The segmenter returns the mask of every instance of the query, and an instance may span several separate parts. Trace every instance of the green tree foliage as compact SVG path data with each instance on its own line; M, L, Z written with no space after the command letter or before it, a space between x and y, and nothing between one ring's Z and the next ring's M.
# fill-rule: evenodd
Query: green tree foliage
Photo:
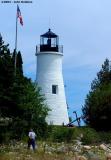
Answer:
M110 127L109 123L111 120L111 70L110 66L109 61L107 58L102 66L102 69L97 74L97 78L92 82L91 86L91 90L87 96L85 102L85 104L82 109L83 113L83 114L85 118L84 120L87 125L89 125L94 128L98 130L111 130L111 125Z
M16 65L18 70L18 74L23 75L23 68L22 64L23 64L21 53L20 50L17 55L17 60Z
M10 95L11 89L13 85L14 77L13 75L14 69L11 57L10 51L7 46L8 45L4 45L4 43L2 39L2 36L0 39L0 114L2 114L3 113L5 117L5 111L8 112L8 108L10 107L10 101L11 103Z
M15 65L15 55L16 57L16 73L22 76L23 76L23 63L21 54L20 50L16 55L16 53L15 49L14 49L12 57L13 65Z
M14 113L13 122L12 120L13 126L12 124L11 128L14 132L14 134L17 138L21 138L19 137L22 136L26 135L26 134L30 128L32 128L36 131L37 131L38 136L45 136L45 132L47 129L47 125L45 121L46 115L47 117L48 110L47 106L44 103L44 98L40 93L40 91L38 87L37 87L32 83L31 83L30 79L24 79L24 77L20 83L20 81L18 78L19 83L19 87L17 80L14 86L13 91L11 96L15 99L16 105L16 110ZM17 135L15 134L19 132L19 135Z
M0 125L0 130L4 131L0 133L0 135L5 135L9 134L6 132L10 132L11 137L19 138L23 135L27 133L30 128L34 128L37 129L39 135L42 136L45 134L45 130L47 127L47 123L46 125L45 119L48 113L48 107L46 106L44 102L45 98L40 94L40 90L37 85L35 87L35 84L28 78L23 75L23 64L22 57L20 52L16 53L15 54L15 49L12 55L6 44L5 46L1 36L0 37L0 122L3 118L6 122L7 117L8 119L6 124ZM15 72L15 55L16 57L16 75ZM2 140L2 136L1 137Z

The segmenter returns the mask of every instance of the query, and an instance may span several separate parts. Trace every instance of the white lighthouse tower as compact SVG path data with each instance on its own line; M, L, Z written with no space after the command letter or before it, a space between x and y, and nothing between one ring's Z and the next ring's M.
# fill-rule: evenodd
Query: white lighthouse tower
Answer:
M59 46L59 37L49 29L46 33L40 36L40 46L37 46L36 50L37 62L37 74L36 80L39 87L40 85L42 94L44 94L46 99L46 102L48 106L51 110L50 109L49 114L46 120L48 123L49 124L57 125L68 124L69 122L67 107L65 94L63 78L62 71L62 65L63 51L63 47L61 46Z

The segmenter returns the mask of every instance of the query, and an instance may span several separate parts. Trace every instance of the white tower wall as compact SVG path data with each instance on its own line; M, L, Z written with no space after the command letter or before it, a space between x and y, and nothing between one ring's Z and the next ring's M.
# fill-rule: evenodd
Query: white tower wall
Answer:
M62 71L62 59L63 55L62 54L58 52L53 52L50 51L46 52L39 52L35 55L37 55L37 82L40 87L41 87L41 91L45 96L47 105L48 105L51 110L50 112L49 110L49 114L46 120L48 123L49 124L60 125L64 123L64 124L68 124L69 122L67 107L65 94L63 78ZM55 85L57 93L55 94L52 93L52 85Z

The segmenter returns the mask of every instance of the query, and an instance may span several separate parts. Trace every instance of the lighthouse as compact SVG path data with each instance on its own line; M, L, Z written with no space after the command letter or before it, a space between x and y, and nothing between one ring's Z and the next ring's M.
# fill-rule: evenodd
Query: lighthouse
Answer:
M36 81L39 87L41 87L41 93L45 96L46 100L46 103L50 109L50 110L46 119L47 123L50 124L56 125L60 125L64 124L64 125L69 123L69 119L68 115L66 99L65 94L64 84L63 80L62 67L63 49L63 46L60 46L59 43L59 36L52 32L50 28L46 33L41 35L40 38L40 45L36 46L37 65Z

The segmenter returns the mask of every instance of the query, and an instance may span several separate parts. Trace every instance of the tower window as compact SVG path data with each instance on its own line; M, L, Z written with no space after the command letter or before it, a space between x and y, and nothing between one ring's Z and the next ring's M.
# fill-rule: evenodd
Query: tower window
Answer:
M56 85L52 85L52 94L57 94L58 92L58 86Z

